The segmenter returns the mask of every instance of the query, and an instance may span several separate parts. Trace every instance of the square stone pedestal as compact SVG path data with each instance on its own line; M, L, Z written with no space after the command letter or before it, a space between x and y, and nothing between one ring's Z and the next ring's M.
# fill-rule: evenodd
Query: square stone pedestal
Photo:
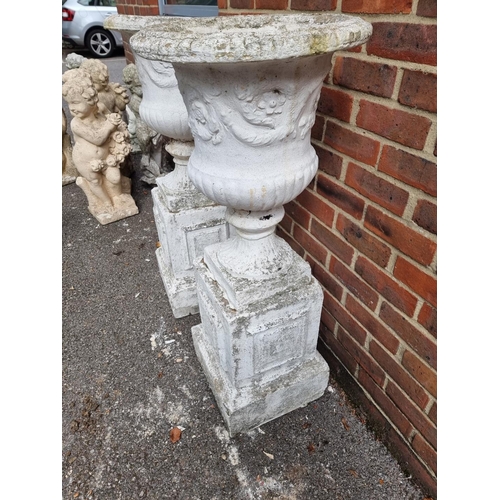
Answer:
M262 296L257 292L254 300L235 309L231 307L227 293L214 278L205 261L206 257L195 261L195 275L198 288L198 298L202 323L192 328L192 333L195 349L231 436L250 430L305 405L322 396L327 386L329 377L329 367L316 349L323 295L320 285L310 273L309 265L295 254L293 267L283 277L279 286L274 279L274 293L269 293L265 281L261 282ZM244 284L245 279L239 278L239 285L257 290L254 279ZM212 245L205 250L205 254L214 252L218 245Z
M176 212L171 212L168 208L167 200L164 191L159 187L155 187L152 191L154 217L161 246L155 251L161 275L175 319L198 313L198 303L193 266L193 259L203 256L204 246L226 240L229 235L229 228L225 218L225 207L217 205L205 206L197 208L185 208Z

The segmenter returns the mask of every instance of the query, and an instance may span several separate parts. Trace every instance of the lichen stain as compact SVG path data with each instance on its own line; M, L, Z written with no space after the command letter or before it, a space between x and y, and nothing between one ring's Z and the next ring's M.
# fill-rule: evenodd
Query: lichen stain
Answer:
M309 46L309 50L311 54L320 54L324 53L328 51L328 37L324 35L314 34L313 35Z

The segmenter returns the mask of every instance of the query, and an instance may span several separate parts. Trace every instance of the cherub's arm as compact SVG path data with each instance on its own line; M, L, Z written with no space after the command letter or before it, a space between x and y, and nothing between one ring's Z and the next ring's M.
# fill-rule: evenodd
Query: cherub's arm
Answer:
M75 116L71 122L71 128L75 136L78 136L97 146L101 146L106 143L111 133L116 130L116 125L107 119L99 128L87 125Z

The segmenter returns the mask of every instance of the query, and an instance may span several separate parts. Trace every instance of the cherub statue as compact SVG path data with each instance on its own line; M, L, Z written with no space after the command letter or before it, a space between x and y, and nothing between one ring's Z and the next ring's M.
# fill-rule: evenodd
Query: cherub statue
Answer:
M142 88L137 69L135 64L127 64L123 70L123 81L125 86L130 92L131 96L126 108L128 120L128 129L131 136L132 146L136 148L135 152L141 152L141 176L140 180L146 183L155 185L157 177L164 175L171 170L170 165L162 166L167 162L168 154L165 150L165 144L169 140L151 128L144 122L140 116L139 109L142 99Z
M89 74L94 86L98 93L100 103L104 105L112 113L122 113L129 101L129 97L125 88L118 83L109 83L109 74L107 66L101 61L96 59L84 59L78 68L84 70Z
M78 173L73 163L72 156L72 146L71 139L67 131L67 120L66 115L63 108L62 113L62 186L75 182Z
M130 193L131 183L130 179L121 175L120 166L130 151L129 135L126 125L118 113L103 113L98 106L98 93L87 72L80 68L71 70L73 74L64 78L62 93L72 115L71 128L74 138L73 161L81 177L77 178L76 183L85 192L89 204L88 209L102 225L139 213L138 209Z
M81 64L86 58L80 54L75 53L71 53L66 56L65 65L67 69L74 69L79 68Z

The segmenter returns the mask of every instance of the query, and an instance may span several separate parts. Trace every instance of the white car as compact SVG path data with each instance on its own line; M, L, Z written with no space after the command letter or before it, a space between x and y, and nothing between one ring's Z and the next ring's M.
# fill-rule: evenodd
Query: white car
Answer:
M123 47L123 42L120 32L116 31L112 31L104 29L103 24L106 17L117 13L116 4L115 0L62 0L62 39L69 42L78 47L85 47L91 52L94 57L101 58L110 57L115 51L117 47Z

